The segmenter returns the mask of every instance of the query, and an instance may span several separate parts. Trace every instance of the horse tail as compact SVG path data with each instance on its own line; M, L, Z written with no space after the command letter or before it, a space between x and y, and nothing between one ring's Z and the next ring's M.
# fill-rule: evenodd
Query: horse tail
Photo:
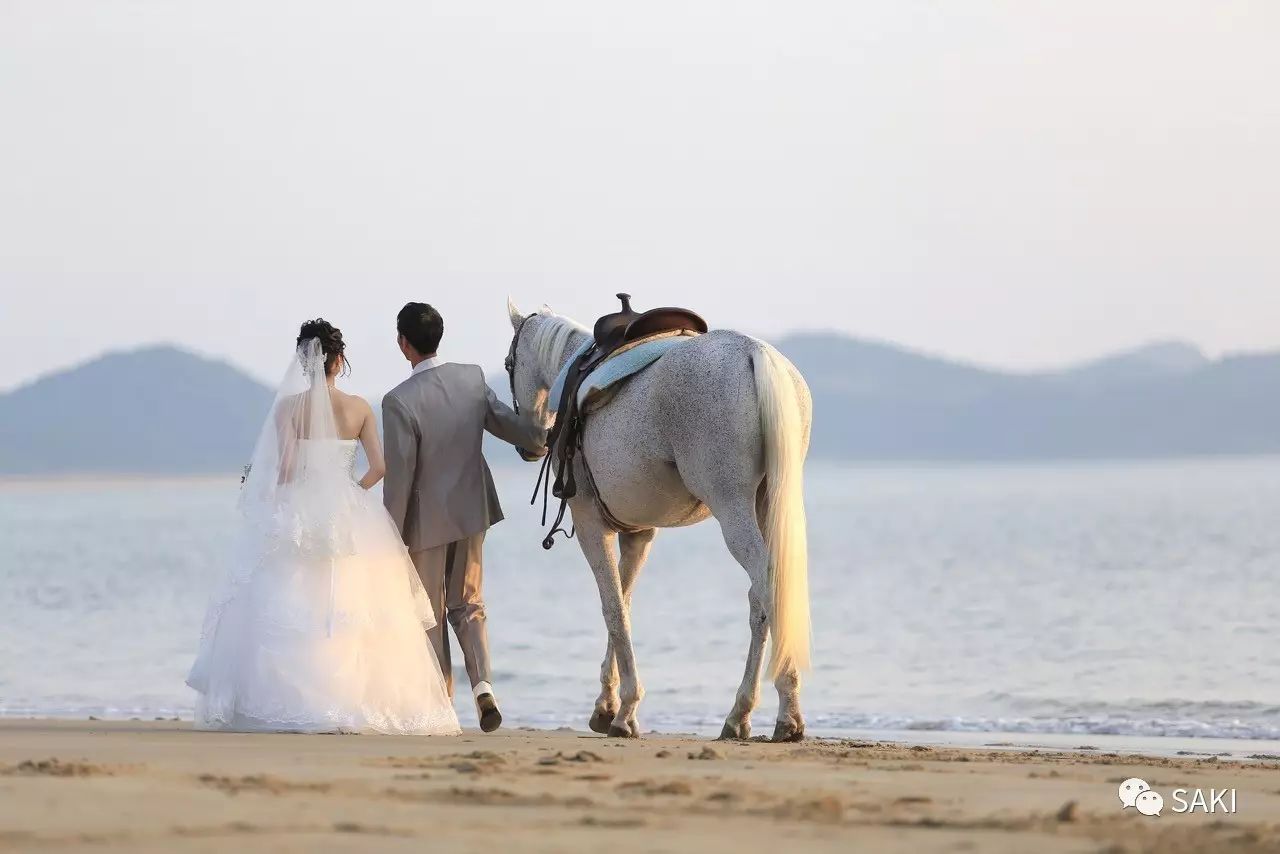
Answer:
M752 358L757 399L760 410L765 460L764 494L759 523L769 552L769 574L771 602L768 610L772 642L769 672L774 679L792 667L802 670L810 668L811 635L808 583L806 517L803 499L803 468L807 439L802 400L788 363L778 350L759 341Z

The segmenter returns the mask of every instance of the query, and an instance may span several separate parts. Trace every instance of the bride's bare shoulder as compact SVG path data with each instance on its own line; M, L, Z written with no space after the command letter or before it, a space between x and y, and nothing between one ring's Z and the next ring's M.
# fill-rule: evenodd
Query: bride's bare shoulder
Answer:
M336 395L340 406L352 412L371 411L371 406L366 399L360 396L343 392L335 389Z

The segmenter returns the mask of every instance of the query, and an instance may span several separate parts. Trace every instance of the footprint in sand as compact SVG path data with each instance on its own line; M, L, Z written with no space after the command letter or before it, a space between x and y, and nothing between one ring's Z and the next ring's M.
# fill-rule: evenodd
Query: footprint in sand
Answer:
M687 758L697 760L721 760L725 758L720 752L709 746L704 746L700 753L689 753Z
M659 783L648 780L626 782L618 785L617 790L622 794L641 794L647 796L667 795L672 796L688 796L693 794L692 787L686 782L678 780Z
M82 761L78 762L67 762L54 757L42 760L25 760L16 765L0 767L0 776L37 776L68 777L113 776L122 766L107 766L94 764Z
M239 777L231 777L208 774L202 774L197 778L200 783L219 790L230 796L238 795L242 792L253 792L277 795L289 793L328 793L332 787L330 783L306 783L286 780L266 775L250 775Z
M606 761L593 751L580 750L570 756L558 751L554 756L543 756L536 761L539 766L554 766L564 763L596 763Z

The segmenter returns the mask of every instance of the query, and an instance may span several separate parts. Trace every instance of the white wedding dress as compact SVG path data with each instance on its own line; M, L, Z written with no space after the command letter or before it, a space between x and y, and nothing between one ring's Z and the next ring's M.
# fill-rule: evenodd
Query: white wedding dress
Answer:
M197 657L186 682L198 692L196 727L238 731L363 732L406 734L456 734L460 729L438 663L423 630L434 624L430 603L396 529L380 502L354 482L357 441L316 436L328 432L324 414L332 419L326 382L309 355L299 350L300 384L286 380L254 457L241 498L243 517L231 569L210 603ZM308 422L291 437L288 424Z

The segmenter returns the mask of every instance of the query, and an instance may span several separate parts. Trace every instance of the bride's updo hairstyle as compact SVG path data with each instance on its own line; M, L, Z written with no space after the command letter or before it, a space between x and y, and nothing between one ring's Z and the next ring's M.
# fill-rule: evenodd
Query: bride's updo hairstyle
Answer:
M349 370L349 363L345 355L345 346L341 330L331 324L322 318L306 321L302 324L297 340L297 346L301 346L306 341L310 339L318 339L321 349L325 356L325 369L327 375L331 375L337 360L341 357L343 361L343 375L347 374Z

